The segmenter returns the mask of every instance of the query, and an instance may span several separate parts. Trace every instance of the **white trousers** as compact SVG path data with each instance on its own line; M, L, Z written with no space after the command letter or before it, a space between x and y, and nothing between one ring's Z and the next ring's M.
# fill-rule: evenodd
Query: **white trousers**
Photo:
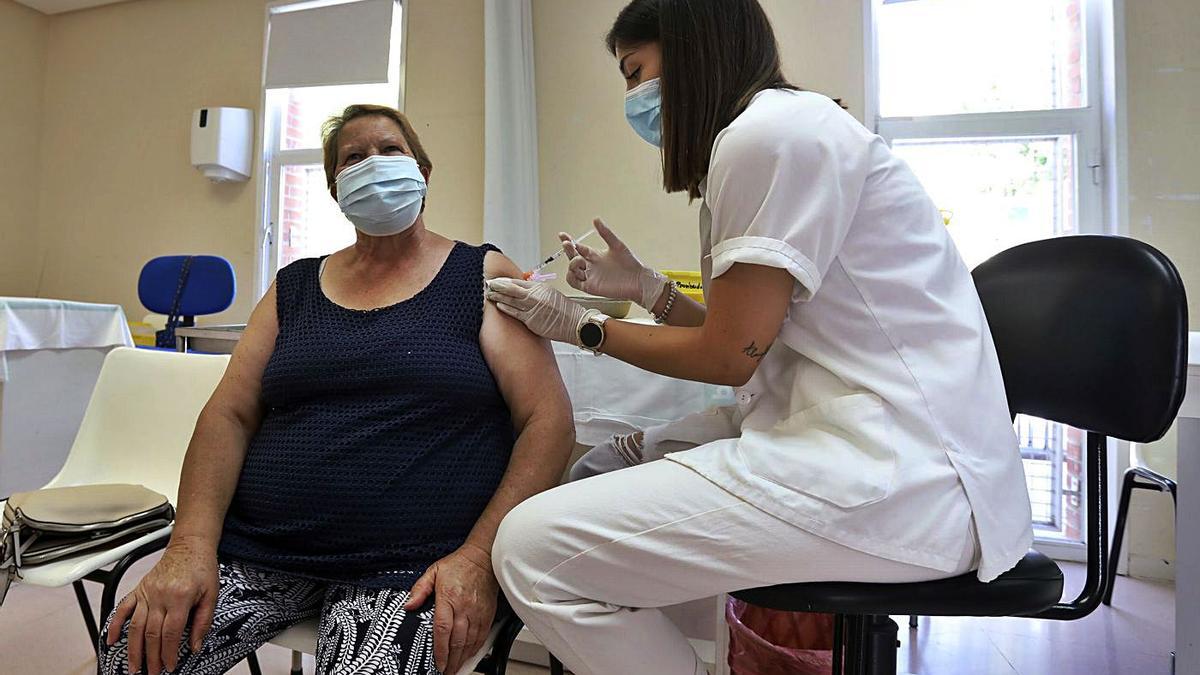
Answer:
M783 583L818 581L917 582L969 572L978 562L976 538L973 531L963 531L963 554L958 568L950 574L879 558L836 544L776 518L740 500L688 468L664 459L560 486L529 499L509 513L499 529L492 556L497 577L517 613L542 643L577 675L694 675L706 671L684 635L658 608L745 588Z

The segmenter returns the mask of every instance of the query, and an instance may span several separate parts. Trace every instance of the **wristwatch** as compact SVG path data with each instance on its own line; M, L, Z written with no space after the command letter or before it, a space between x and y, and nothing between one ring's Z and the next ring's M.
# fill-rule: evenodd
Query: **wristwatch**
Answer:
M578 342L581 347L597 354L606 339L605 324L610 317L596 310L590 310L579 324L578 331Z

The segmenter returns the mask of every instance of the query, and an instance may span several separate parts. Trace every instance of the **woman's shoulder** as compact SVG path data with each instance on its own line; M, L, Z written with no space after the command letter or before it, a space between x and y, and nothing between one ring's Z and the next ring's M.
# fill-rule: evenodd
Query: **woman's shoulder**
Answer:
M313 270L319 267L321 263L327 256L320 257L300 258L289 263L277 271L276 276L276 283L285 283L300 279Z
M477 247L483 251L483 266L485 278L490 279L503 277L512 278L521 278L522 270L496 246L489 243L485 243Z

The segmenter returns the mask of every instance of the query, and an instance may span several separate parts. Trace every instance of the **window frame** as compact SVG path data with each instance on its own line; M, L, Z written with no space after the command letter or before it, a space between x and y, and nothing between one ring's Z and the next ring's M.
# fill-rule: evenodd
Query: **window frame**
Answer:
M271 16L281 8L307 9L317 6L342 4L355 0L273 0L264 7L264 33L260 89L258 149L256 156L256 196L254 262L254 301L261 299L273 281L278 270L279 252L281 197L279 193L284 167L318 164L324 163L321 148L281 149L287 103L286 98L269 93L287 91L283 89L270 90L266 87L267 65ZM396 108L402 112L405 108L406 74L409 12L407 0L393 0L400 14L399 45L393 47L398 70Z
M1105 30L1114 30L1114 8L1109 0L1081 0L1085 46L1085 106L1077 108L921 116L884 117L880 115L880 88L876 13L884 0L862 0L864 60L864 125L891 145L897 140L985 139L1008 137L1073 136L1076 140L1074 148L1077 192L1075 232L1082 234L1119 234L1125 227L1120 215L1112 212L1112 194L1114 189L1119 191L1124 177L1123 166L1111 159L1120 152L1120 137L1114 138L1113 127L1120 128L1120 121L1113 119L1109 108L1114 92L1108 69L1123 66L1123 45L1106 43ZM1035 536L1036 548L1057 559L1083 561L1086 557L1085 543ZM1085 482L1082 501L1084 523L1091 516ZM1110 442L1110 474L1115 446Z

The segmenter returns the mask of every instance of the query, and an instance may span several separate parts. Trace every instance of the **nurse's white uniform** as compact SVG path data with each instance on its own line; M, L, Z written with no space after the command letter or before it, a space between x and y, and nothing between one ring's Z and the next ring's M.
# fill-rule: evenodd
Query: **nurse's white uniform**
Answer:
M706 283L738 263L782 267L795 279L791 306L776 341L748 384L738 390L736 408L711 411L676 426L675 438L700 444L659 461L584 480L535 496L510 513L500 528L493 556L499 580L527 625L576 673L703 673L685 638L659 612L649 609L752 586L822 580L898 582L936 579L976 569L985 582L1013 567L1032 543L1031 517L1024 476L993 343L972 281L934 206L911 171L888 147L829 99L815 93L767 90L717 136L702 194L701 224L702 264Z

